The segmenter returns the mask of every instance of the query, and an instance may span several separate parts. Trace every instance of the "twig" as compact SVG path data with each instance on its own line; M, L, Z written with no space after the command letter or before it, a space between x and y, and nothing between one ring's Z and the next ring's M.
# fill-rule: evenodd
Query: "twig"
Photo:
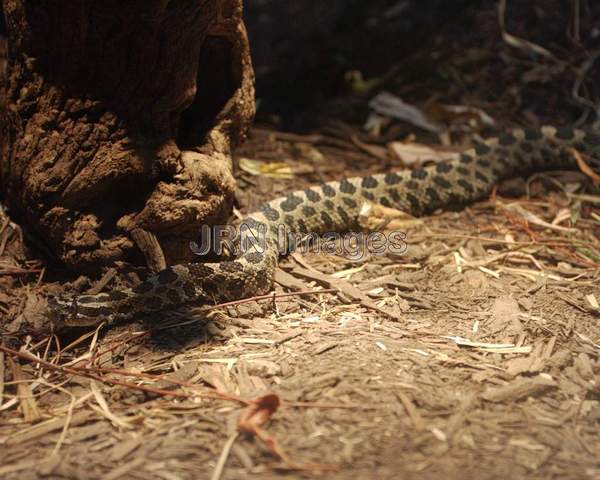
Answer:
M228 438L222 450L214 470L211 476L211 480L219 480L221 477L232 447L235 441L239 437L239 432L236 431Z
M146 387L113 379L107 379L92 373L87 369L71 368L53 364L28 353L16 351L0 344L0 350L12 356L42 365L49 369L73 375L84 376L97 380L103 383L118 385L133 389L155 394L166 396L170 396L184 398L189 398L193 395L182 392L171 391L150 387Z
M35 274L43 272L43 269L24 269L16 267L12 268L8 268L0 270L0 275L4 276L13 275L22 275Z
M505 19L506 17L506 0L500 0L498 7L498 19L503 38L506 43L516 48L524 50L530 50L542 56L552 59L560 64L564 63L558 59L548 50L541 46L529 41L512 35L507 32Z
M254 301L265 300L272 300L275 298L280 298L310 294L335 293L339 292L339 289L335 288L326 288L328 289L308 290L293 292L281 293L277 294L273 293L233 301L212 306L206 307L206 309L210 310L232 306L250 302Z

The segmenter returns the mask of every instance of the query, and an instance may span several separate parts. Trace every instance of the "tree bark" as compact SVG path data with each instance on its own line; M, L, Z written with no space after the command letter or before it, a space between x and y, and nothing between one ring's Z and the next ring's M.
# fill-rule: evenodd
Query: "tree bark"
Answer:
M192 256L187 243L198 235L201 225L227 220L233 197L234 186L230 150L242 138L254 114L254 86L247 39L241 16L241 0L72 0L66 3L49 0L3 0L9 49L0 92L0 183L3 199L13 214L29 231L43 240L55 257L74 270L95 271L117 260L161 259L162 251L147 251L148 245L161 245L168 263L188 260ZM159 240L136 243L136 239L151 236Z

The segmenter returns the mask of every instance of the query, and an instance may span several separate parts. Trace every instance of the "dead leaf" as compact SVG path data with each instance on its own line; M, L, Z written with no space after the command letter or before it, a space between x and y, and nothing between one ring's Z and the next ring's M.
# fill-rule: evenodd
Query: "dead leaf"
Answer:
M239 421L239 428L247 432L256 434L257 432L279 407L280 403L279 397L274 394L268 394L254 401L243 413Z
M380 115L371 112L368 116L366 121L363 127L365 131L369 132L370 135L374 137L380 137L383 129L385 127L391 123L391 118Z
M363 75L361 71L357 70L350 70L344 74L344 78L349 85L354 93L361 94L367 93L371 91L381 83L382 79L376 77L365 80Z
M381 92L372 99L369 103L369 107L379 114L382 115L404 121L428 131L436 133L441 131L441 128L429 121L423 113L417 108L404 102L402 99L388 92Z
M290 179L294 177L291 167L287 164L283 162L263 162L243 157L239 159L239 168L247 173L256 176L265 176L271 178L286 179Z
M538 216L517 204L509 204L511 205L506 205L506 209L515 211L523 217L527 222L546 228L553 230L565 232L570 232L574 233L579 231L578 229L559 226L545 221Z
M470 125L477 124L490 127L496 124L495 120L491 116L481 109L473 106L461 105L453 105L437 104L437 103L427 109L427 113L439 123L450 124L455 123L466 123Z
M456 152L450 152L441 150L437 150L427 145L413 143L391 142L388 146L389 151L396 157L403 162L404 165L409 166L422 163L428 160L438 162L446 160L458 158L459 154Z
M269 451L284 462L288 468L299 470L333 470L337 469L336 465L300 463L293 460L288 455L283 449L277 440L268 433L262 427L278 409L280 404L280 400L278 396L272 393L263 396L253 401L241 415L238 425L239 429L253 435L262 441Z

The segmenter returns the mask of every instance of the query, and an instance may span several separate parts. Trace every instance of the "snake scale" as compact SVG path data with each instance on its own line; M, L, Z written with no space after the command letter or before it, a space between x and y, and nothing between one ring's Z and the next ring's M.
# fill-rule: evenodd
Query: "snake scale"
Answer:
M310 232L318 234L346 231L356 227L359 211L365 202L377 203L419 216L443 207L463 205L486 197L499 180L534 171L567 168L575 165L574 148L587 158L600 159L600 135L567 127L557 128L548 126L537 129L517 129L477 144L454 159L423 168L333 181L292 193L265 203L242 221L253 232L266 225L266 242L261 246L251 246L236 259L217 263L191 263L171 266L130 289L97 294L55 298L50 300L51 319L55 329L79 326L96 326L103 322L112 323L192 302L223 302L267 293L271 288L280 252L275 233L281 224L300 234Z

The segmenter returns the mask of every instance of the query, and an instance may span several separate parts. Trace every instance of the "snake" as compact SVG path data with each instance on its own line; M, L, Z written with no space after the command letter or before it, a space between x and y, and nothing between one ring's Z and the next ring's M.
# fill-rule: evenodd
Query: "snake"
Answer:
M283 255L279 235L282 224L289 231L300 235L350 231L359 227L358 221L361 208L367 203L390 207L415 216L425 215L441 208L459 208L487 197L499 181L531 172L571 168L577 164L575 155L596 160L600 159L600 134L570 127L545 126L536 128L519 128L504 132L495 137L475 142L473 147L448 160L410 170L394 171L333 181L293 192L265 203L242 219L246 239L262 234L261 241L249 242L235 259L212 263L195 262L170 266L130 288L95 294L56 297L49 299L50 318L55 329L108 325L194 302L219 303L266 294L271 290L279 258Z

